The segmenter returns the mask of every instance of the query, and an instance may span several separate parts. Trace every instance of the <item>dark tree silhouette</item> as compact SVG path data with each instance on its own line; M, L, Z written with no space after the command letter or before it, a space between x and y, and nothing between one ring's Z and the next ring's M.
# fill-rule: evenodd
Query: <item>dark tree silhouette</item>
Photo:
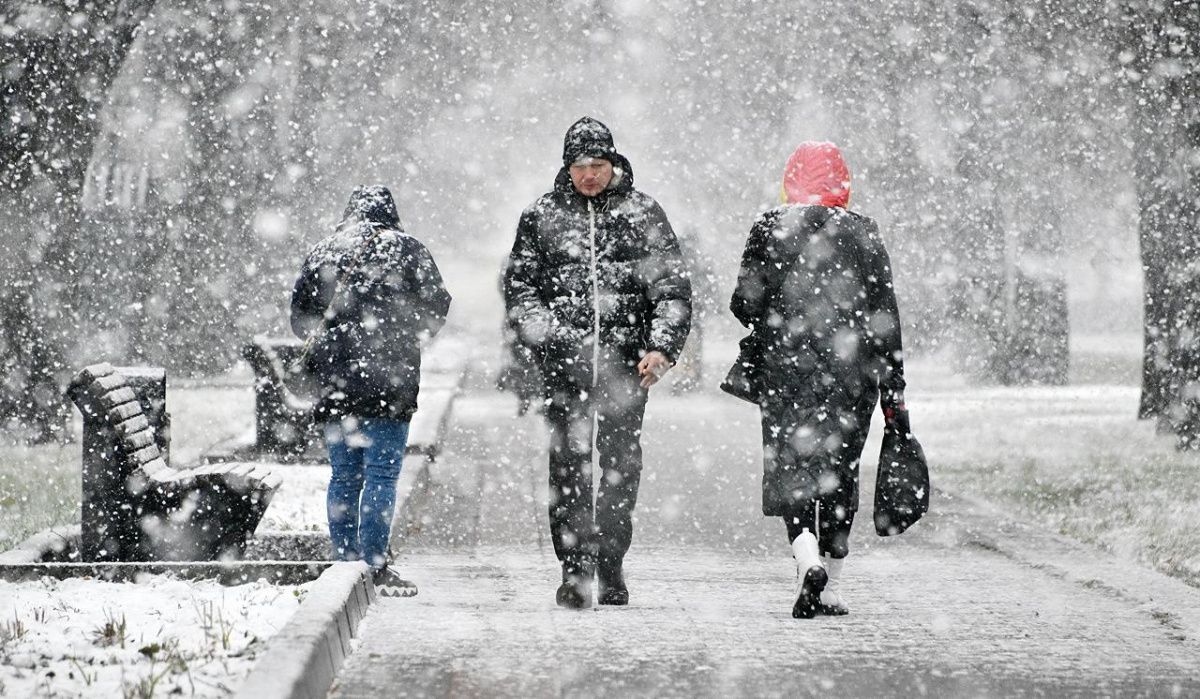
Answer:
M1142 393L1138 417L1159 419L1160 428L1177 433L1180 448L1200 448L1200 270L1195 263L1200 253L1200 1L1126 3L1128 36L1118 57L1133 88L1135 111L1134 130L1136 177L1140 213L1139 235L1144 273L1144 341Z
M66 411L60 384L65 351L76 320L75 293L79 272L75 244L80 224L80 200L86 171L99 125L98 114L107 92L134 39L136 29L149 12L154 0L31 1L15 0L0 6L0 146L0 238L6 250L5 284L0 296L0 324L4 329L0 352L5 384L0 389L6 414L34 428L36 439L52 438L61 428Z

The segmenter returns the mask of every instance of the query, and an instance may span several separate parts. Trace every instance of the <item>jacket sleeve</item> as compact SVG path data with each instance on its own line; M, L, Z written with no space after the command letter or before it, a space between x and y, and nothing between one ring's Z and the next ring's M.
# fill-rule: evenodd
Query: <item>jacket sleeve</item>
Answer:
M903 408L905 384L901 327L897 302L894 289L890 259L875 224L871 222L868 226L862 257L867 293L867 305L869 316L866 323L867 336L876 362L873 370L878 380L881 391L880 404L886 408Z
M443 278L431 254L425 246L414 239L410 239L414 245L406 267L409 277L410 288L415 299L415 319L419 327L419 332L429 338L436 336L445 323L452 297L445 288Z
M336 271L326 267L315 264L311 258L305 262L293 289L290 318L292 330L301 340L306 340L317 328L332 299L336 282Z
M752 329L759 325L766 311L769 300L767 290L771 282L773 247L771 243L776 225L776 217L771 211L761 215L751 228L743 253L736 286L730 302L730 309L739 322L746 327Z
M538 225L536 211L532 207L521 214L515 240L506 265L503 287L508 324L516 331L519 341L529 347L540 348L553 340L556 322L550 309L541 297L540 288L542 277L546 274L538 248Z
M659 351L674 363L682 350L690 330L692 309L692 291L690 279L676 236L662 208L656 202L652 202L648 218L647 240L649 252L643 272L647 297L652 307L647 351Z

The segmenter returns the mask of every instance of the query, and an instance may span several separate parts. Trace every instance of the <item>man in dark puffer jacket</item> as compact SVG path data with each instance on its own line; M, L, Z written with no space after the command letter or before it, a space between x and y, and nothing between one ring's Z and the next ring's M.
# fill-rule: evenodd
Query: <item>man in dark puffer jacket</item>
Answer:
M318 243L309 255L295 285L292 300L292 327L298 336L313 339L306 366L322 387L315 418L323 422L332 471L328 497L329 526L336 560L365 560L372 568L382 595L416 595L416 587L399 577L387 565L386 554L394 508L396 484L407 443L409 421L416 409L421 359L420 343L437 333L443 325L451 300L437 267L425 245L402 230L392 196L384 186L357 187L335 233Z
M598 574L601 604L627 604L628 597L621 566L632 537L631 513L635 505L642 467L640 436L647 391L676 360L690 329L691 289L676 237L661 207L650 197L634 189L630 163L616 151L611 133L604 124L586 117L572 125L565 137L562 167L551 190L523 212L505 275L505 296L509 321L541 365L546 399L545 412L550 429L550 519L553 544L562 566L563 580L556 597L559 605L576 608L589 606L592 573ZM593 436L599 463L599 484L593 513Z

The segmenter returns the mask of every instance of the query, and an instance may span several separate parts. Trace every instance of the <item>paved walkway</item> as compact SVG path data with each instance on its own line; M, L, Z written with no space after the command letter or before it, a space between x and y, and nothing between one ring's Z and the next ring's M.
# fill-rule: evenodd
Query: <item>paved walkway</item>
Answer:
M863 505L847 565L848 617L793 620L790 613L793 572L781 524L758 515L758 431L755 414L722 397L680 398L655 395L646 421L646 466L634 545L627 561L631 606L583 611L560 610L553 603L558 567L544 535L544 432L536 420L510 421L511 402L484 394L467 396L456 410L455 446L410 500L408 535L401 565L422 587L417 599L379 601L362 625L360 645L343 668L330 696L816 696L1200 695L1200 591L1018 524L1000 520L984 506L935 492L934 513L908 534L879 540L870 525L870 482L863 483ZM878 442L867 445L871 475Z

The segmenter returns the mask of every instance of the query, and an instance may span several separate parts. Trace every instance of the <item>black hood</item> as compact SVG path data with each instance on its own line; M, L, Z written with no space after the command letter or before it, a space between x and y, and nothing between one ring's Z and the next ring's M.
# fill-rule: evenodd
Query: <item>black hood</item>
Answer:
M400 230L401 227L397 209L391 193L387 187L379 185L359 186L353 190L342 218L342 225L353 222L371 224Z

